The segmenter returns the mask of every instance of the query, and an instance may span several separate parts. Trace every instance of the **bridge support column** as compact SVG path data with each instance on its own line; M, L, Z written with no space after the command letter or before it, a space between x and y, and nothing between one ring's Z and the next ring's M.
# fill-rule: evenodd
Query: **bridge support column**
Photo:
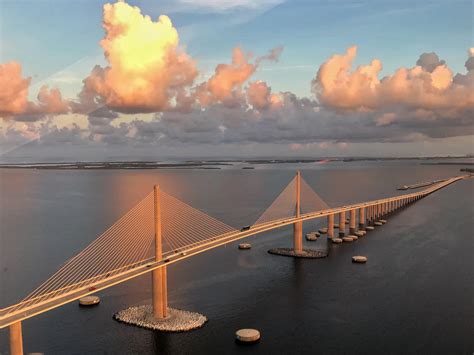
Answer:
M353 209L351 210L350 211L350 234L354 234L356 231L356 211L357 210Z
M161 267L152 271L152 296L153 314L154 318L159 319L166 318L168 313L167 290L167 273L166 266ZM162 244L161 221L160 191L159 185L154 185L154 210L155 232L155 261L160 261L162 258Z
M365 213L366 215L366 209L365 207L361 207L360 209L359 207L359 228L360 230L364 230L365 228L366 218Z
M345 211L339 213L339 235L340 237L344 237L345 235L345 227L346 215Z
M328 238L331 238L331 240L334 236L334 214L331 214L327 216L327 226L328 230L327 232Z
M297 253L301 253L303 248L302 247L302 221L298 221L300 222L295 222L293 226L294 232L294 252ZM297 171L296 176L296 214L295 212L296 217L300 217L300 200L301 180L301 176L300 171Z
M21 322L10 324L9 329L10 347L10 351L11 355L23 355L23 346L22 331L22 327Z

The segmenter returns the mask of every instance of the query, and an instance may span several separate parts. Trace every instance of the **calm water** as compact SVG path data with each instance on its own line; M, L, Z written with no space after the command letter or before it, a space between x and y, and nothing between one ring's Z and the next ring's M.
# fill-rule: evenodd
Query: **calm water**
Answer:
M150 276L146 275L100 293L103 302L97 307L85 310L73 303L23 322L25 351L52 354L131 354L135 353L208 354L252 353L311 354L473 354L473 219L474 184L472 179L456 183L422 200L389 218L389 223L353 244L330 246L330 257L322 260L298 260L266 254L270 247L291 246L291 229L282 229L250 238L253 248L249 251L239 251L234 243L169 266L169 298L170 306L204 313L210 319L204 328L187 333L173 334L154 332L117 323L111 316L118 310L150 301ZM67 259L82 249L158 183L168 192L235 227L252 223L265 209L300 168L305 179L331 207L396 194L396 186L458 175L460 167L419 165L415 162L348 163L259 166L255 170L225 169L221 170L87 171L0 170L1 217L0 264L0 308L13 303L44 281ZM244 327L255 327L262 332L262 340L254 346L242 346L234 343L234 331ZM3 329L0 333L0 354L8 351L8 332ZM351 264L351 255L364 254L370 259L366 265ZM324 222L318 220L303 224L306 232L316 228ZM322 238L310 246L326 248L326 241Z

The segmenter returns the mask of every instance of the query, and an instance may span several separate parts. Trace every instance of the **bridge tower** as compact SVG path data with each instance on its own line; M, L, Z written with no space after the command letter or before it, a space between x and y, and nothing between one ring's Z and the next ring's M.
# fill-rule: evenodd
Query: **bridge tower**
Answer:
M294 223L293 227L294 231L294 253L302 253L302 220ZM301 199L301 176L300 171L297 171L296 176L296 199L295 210L296 208L295 214L296 218L300 217L301 211L301 205L300 207Z
M10 325L9 327L10 335L9 333L10 343L10 351L11 355L23 355L23 350L22 329L22 325L20 321Z
M167 293L167 270L165 265L152 271L152 294L153 316L157 319L162 319L167 317L168 310ZM160 261L162 258L162 241L161 218L160 189L158 185L154 185L154 219L155 241L155 261Z

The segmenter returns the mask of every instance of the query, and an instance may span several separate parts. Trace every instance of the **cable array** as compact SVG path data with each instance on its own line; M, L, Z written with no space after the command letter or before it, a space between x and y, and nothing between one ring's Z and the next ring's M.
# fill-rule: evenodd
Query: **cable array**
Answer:
M57 272L19 303L6 309L0 310L0 316L42 303L69 293L89 288L99 282L141 266L154 260L154 245L155 241L154 232L154 196L153 192L148 195L83 250L64 264ZM160 194L163 259L174 252L186 250L233 232L237 230L166 193L161 190Z
M295 216L296 208L295 210L296 200L296 177L294 177L285 188L273 202L264 212L258 219L254 224L254 226L266 223L268 222L285 218L290 218Z
M160 195L161 200L162 236L164 244L164 251L175 251L187 249L209 241L217 237L220 237L228 233L236 232L237 230L193 207L162 191Z
M40 303L87 286L91 284L140 265L150 252L153 239L153 193L150 193L83 250L75 256L68 260L56 273L19 303L16 307L11 308L9 312Z
M302 214L310 213L328 209L330 208L312 188L308 184L302 177L301 179L301 204L300 208Z

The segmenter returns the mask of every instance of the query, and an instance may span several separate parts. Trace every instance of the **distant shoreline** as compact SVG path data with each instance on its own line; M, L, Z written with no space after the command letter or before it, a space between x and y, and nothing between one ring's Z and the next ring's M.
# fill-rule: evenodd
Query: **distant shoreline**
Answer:
M223 160L189 160L178 162L136 161L85 162L39 163L0 163L0 169L43 169L66 170L93 170L116 169L209 169L220 169L226 166L234 166L237 164L247 165L241 169L253 169L253 166L265 164L323 164L337 162L349 162L372 161L376 162L387 161L408 161L449 159L449 162L420 162L421 165L452 165L473 166L474 162L464 161L454 161L452 160L471 159L474 157L468 156L463 157L397 157L378 158L358 157L303 159L245 159L239 160L235 159Z

